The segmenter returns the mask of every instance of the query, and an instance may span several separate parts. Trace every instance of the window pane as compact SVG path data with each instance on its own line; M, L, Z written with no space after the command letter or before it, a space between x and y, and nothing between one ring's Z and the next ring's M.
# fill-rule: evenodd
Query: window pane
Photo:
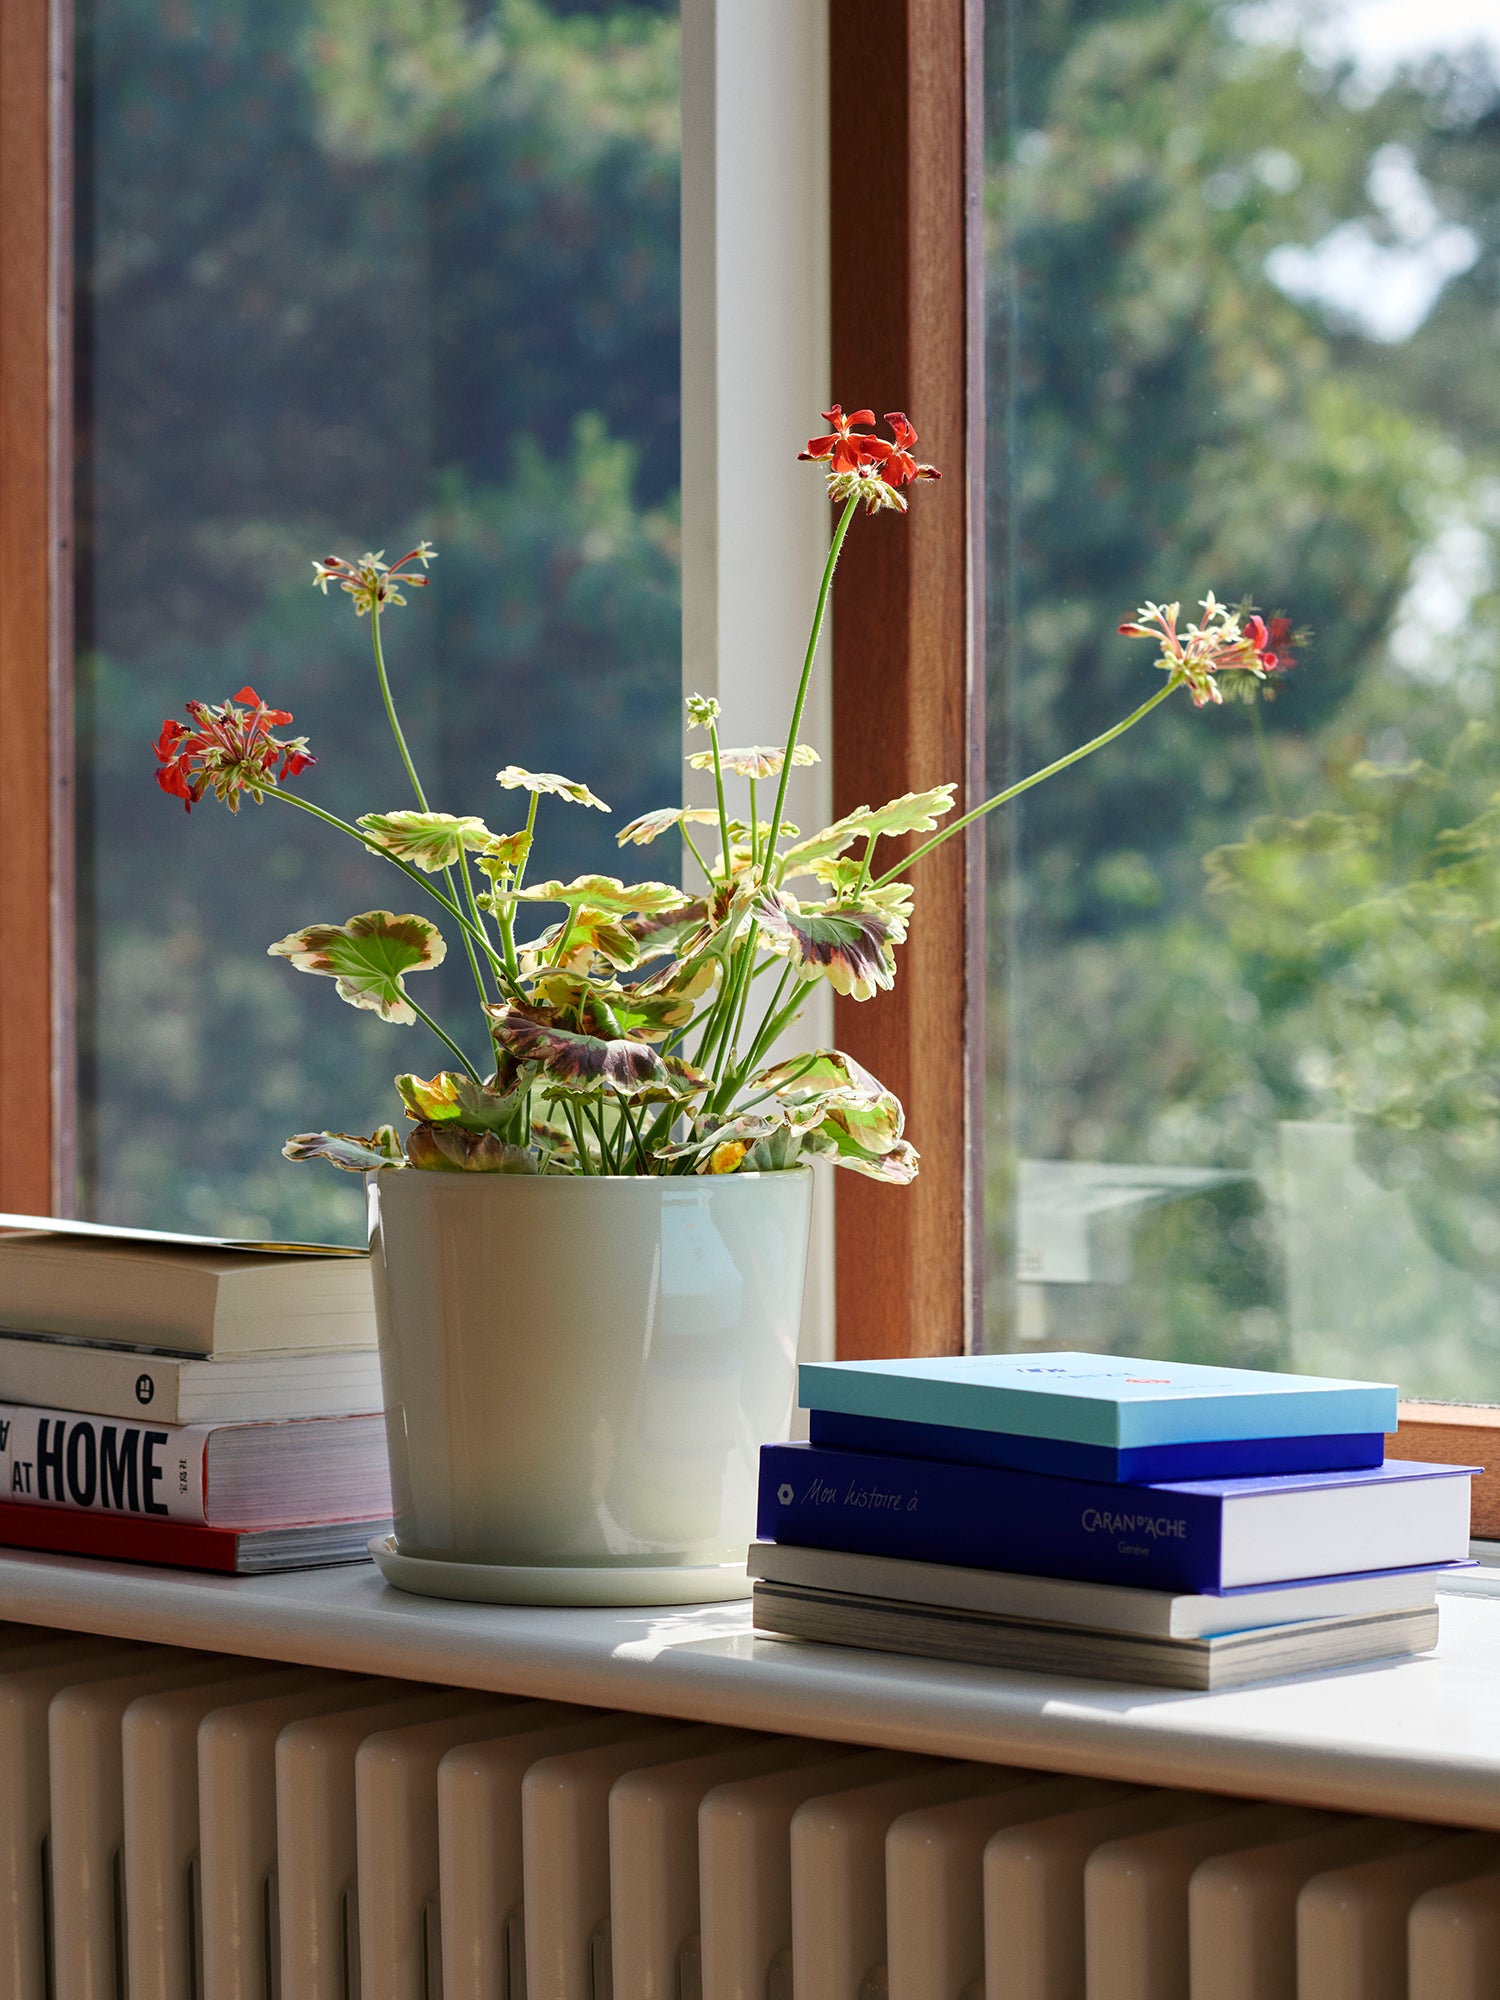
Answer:
M386 651L408 735L432 805L507 829L523 821L525 796L494 783L507 762L584 779L615 816L544 801L537 858L549 875L620 867L613 832L628 815L679 796L678 359L678 26L676 5L521 0L77 0L78 652L83 1212L105 1220L236 1233L357 1236L362 1222L357 1180L279 1157L293 1130L367 1131L393 1115L392 1073L443 1068L447 1054L423 1026L390 1027L264 951L299 926L425 901L400 877L279 801L230 816L210 799L188 817L153 785L149 743L190 696L218 703L247 683L294 716L320 761L294 788L345 818L414 803L380 708L366 620L311 589L311 557L436 543L431 588L384 617ZM416 996L482 1057L477 1003L456 935Z
M1153 691L1152 647L1114 631L1143 599L1244 598L1311 630L1270 704L1194 708L1179 694L1124 742L1038 791L996 832L991 853L990 1343L1112 1349L1396 1377L1411 1393L1500 1399L1500 856L1498 668L1500 664L1500 30L1491 0L1412 8L1393 0L1017 0L991 7L987 49L993 777L1022 774L1109 725Z

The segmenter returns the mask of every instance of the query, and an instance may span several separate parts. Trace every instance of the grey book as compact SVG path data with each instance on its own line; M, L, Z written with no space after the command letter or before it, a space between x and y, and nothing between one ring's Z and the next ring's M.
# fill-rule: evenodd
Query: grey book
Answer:
M0 1329L196 1356L233 1356L272 1351L374 1347L376 1338L371 1263L367 1253L336 1245L254 1243L182 1236L5 1214L0 1216L0 1238Z
M1211 1691L1306 1673L1419 1654L1431 1650L1439 1637L1436 1605L1357 1616L1304 1620L1192 1639L1100 1632L758 1581L753 1594L753 1621L757 1631L782 1637L1033 1673L1118 1681L1192 1691Z
M1244 1629L1429 1606L1455 1575L1470 1574L1473 1564L1441 1564L1238 1588L1216 1593L1173 1592L1123 1584L1102 1584L759 1541L750 1544L747 1568L751 1578L806 1589L902 1603L916 1608L975 1614L1046 1626L1081 1627L1100 1632L1163 1638L1204 1638Z

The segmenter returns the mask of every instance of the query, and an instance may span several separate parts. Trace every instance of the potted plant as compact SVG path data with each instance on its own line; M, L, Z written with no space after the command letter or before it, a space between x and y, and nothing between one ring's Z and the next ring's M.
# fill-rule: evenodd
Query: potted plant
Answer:
M908 489L939 474L917 460L910 422L833 408L807 450L839 507L784 745L724 746L716 701L690 696L687 717L706 742L688 761L713 773L714 808L669 806L634 819L616 838L631 850L677 834L690 857L693 880L547 879L532 861L540 808L607 809L582 782L506 764L496 774L512 825L432 809L403 734L383 652L382 615L429 581L426 542L389 566L379 554L315 563L315 584L337 586L370 623L377 685L415 803L345 823L287 786L314 762L304 739L277 734L293 720L250 690L165 723L156 748L159 784L190 809L210 792L230 808L274 799L316 817L385 860L438 916L382 908L308 926L269 947L300 971L334 978L339 997L396 1025L422 1024L444 1046L446 1067L395 1079L408 1130L298 1134L284 1151L366 1175L397 1529L381 1565L408 1588L527 1601L681 1602L740 1589L760 1443L784 1434L790 1415L813 1158L898 1185L918 1172L898 1099L850 1057L830 1048L770 1059L819 980L860 1002L891 986L913 908L907 869L944 839L1125 732L1182 685L1199 705L1260 687L1279 665L1260 620L1205 599L1203 620L1178 633L1178 607L1149 605L1122 631L1156 638L1165 679L1128 717L952 822L952 782L852 813L805 837L784 818L790 769L817 759L799 732L836 563L858 511L906 510ZM445 930L465 951L475 988L483 1058L424 1010L407 983L446 955ZM894 865L881 865L881 841L928 836Z

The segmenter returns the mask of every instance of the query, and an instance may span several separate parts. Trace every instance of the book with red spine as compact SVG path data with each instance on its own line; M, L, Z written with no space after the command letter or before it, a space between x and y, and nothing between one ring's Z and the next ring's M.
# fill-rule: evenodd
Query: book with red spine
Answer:
M234 1574L256 1574L285 1569L347 1563L366 1559L370 1538L389 1531L391 1521L379 1518L303 1523L271 1527L220 1528L178 1521L0 1500L0 1547Z

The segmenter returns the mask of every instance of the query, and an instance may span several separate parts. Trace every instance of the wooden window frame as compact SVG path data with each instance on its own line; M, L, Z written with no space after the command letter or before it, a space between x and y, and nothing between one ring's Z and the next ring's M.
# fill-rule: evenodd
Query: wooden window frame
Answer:
M830 0L832 325L832 393L846 405L909 412L920 434L921 454L943 469L941 484L915 490L910 513L862 522L843 553L833 599L834 804L838 813L954 778L965 810L984 798L983 632L984 417L981 204L983 160L983 0ZM894 991L869 1004L836 1003L836 1041L900 1095L923 1165L914 1186L895 1190L847 1173L839 1178L837 1213L838 1352L844 1357L958 1353L975 1346L980 1329L984 936L983 837L978 827L925 859L915 883L918 909Z
M0 908L12 946L0 1003L0 1209L26 1213L65 1212L72 1202L75 1088L73 1077L73 823L71 727L71 426L68 232L60 225L69 166L70 27L66 0L5 0L0 9Z

